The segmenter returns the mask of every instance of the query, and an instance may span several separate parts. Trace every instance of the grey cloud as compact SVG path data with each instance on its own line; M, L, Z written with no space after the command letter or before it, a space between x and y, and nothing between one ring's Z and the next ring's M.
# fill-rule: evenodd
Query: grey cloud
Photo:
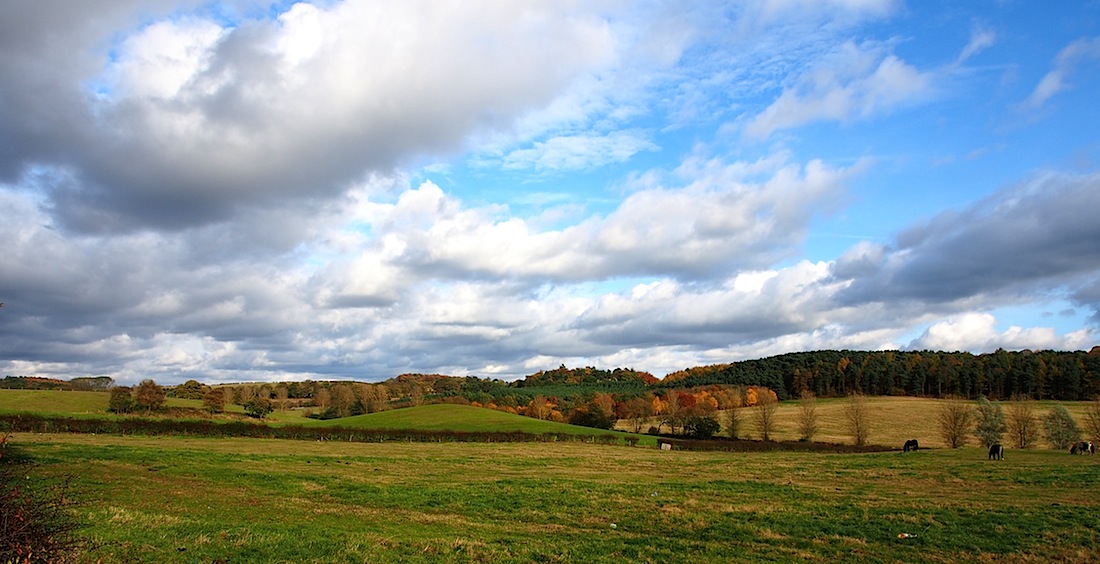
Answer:
M0 172L9 182L33 165L67 169L70 181L52 186L52 208L66 227L83 232L125 232L142 228L180 229L227 220L242 209L277 201L287 203L331 199L369 172L386 172L421 155L459 151L468 136L482 130L507 129L518 116L560 95L575 77L601 63L611 47L598 18L565 17L552 5L498 6L486 12L460 6L423 13L407 3L389 6L384 29L364 29L383 6L355 2L330 6L344 21L330 21L321 51L297 70L304 83L289 83L281 73L287 62L271 50L277 33L290 33L279 26L246 21L226 31L196 74L170 99L110 90L98 100L85 86L102 72L111 36L132 27L139 16L156 17L157 10L124 2L84 7L86 3L58 3L45 18L26 1L5 8L4 31L31 30L7 35L5 62L0 66ZM400 27L390 23L416 17L416 26L403 37L391 37ZM40 39L16 45L14 37L64 37L60 47ZM528 17L540 11L545 18Z
M839 279L851 278L852 284L837 296L843 304L900 300L909 300L935 305L991 294L1051 290L1080 283L1082 277L1093 277L1100 269L1100 224L1095 219L1093 210L1100 209L1100 175L1067 175L1045 174L1019 186L1003 190L960 212L946 213L898 235L894 244L872 262L851 259L839 261L832 272Z

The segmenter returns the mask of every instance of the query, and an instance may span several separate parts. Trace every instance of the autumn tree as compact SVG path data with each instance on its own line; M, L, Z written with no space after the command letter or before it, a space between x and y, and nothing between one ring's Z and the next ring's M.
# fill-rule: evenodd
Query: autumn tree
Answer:
M938 425L941 438L951 448L958 448L965 445L974 421L974 412L972 407L960 398L953 397L942 404L938 415Z
M352 407L355 403L355 396L353 390L348 384L334 384L330 389L331 399L331 409L337 418L341 418L350 416Z
M799 408L797 421L798 425L798 430L801 441L812 441L818 429L818 420L816 410L816 397L810 390L806 389L801 394L799 402Z
M1017 448L1024 449L1032 448L1038 440L1040 435L1040 423L1034 412L1032 401L1022 397L1018 397L1008 404L1006 423L1009 442Z
M1047 414L1042 417L1042 421L1047 441L1053 449L1062 450L1067 449L1073 444L1081 440L1081 432L1078 426L1064 406L1056 404Z
M281 411L286 410L289 396L289 385L282 383L276 386L275 390L276 406Z
M526 412L527 416L542 420L549 420L555 406L546 397L541 394L530 400L526 408Z
M323 411L329 407L331 400L331 394L328 388L326 388L318 384L314 391L313 397L314 405L321 409Z
M1001 406L990 402L982 395L977 401L975 435L979 442L985 447L1002 443L1007 427L1004 415Z
M668 390L665 395L662 402L662 423L669 425L671 434L676 434L682 422L683 415L679 392L672 390Z
M123 386L115 386L117 387L111 388L108 411L115 413L131 413L134 409L134 405L131 388Z
M136 407L146 411L157 411L163 409L166 401L166 390L151 379L145 379L133 390L134 403Z
M653 415L652 402L643 397L636 397L625 401L623 406L625 418L630 426L631 430L635 433L641 433L644 426L649 417Z
M423 404L424 400L424 388L418 384L414 384L411 388L409 393L410 403L413 406L418 406Z
M206 391L203 397L203 406L211 413L223 413L226 404L225 389L221 387L212 387Z
M743 427L743 413L740 408L744 405L745 397L744 399L745 389L742 387L737 387L729 397L726 408L722 413L726 431L729 437L734 440L738 439Z
M768 393L757 393L757 402L753 408L753 417L758 431L764 441L769 441L771 433L775 431L778 404L774 396Z
M243 406L245 405L253 399L257 397L257 390L255 386L249 385L245 385L237 387L236 394L237 404Z
M364 412L369 413L373 413L385 410L388 405L389 397L389 392L387 387L383 385L373 385L357 383L352 386L356 396Z
M845 420L849 434L851 435L856 446L862 446L866 445L869 438L871 429L869 408L865 396L856 392L849 394L844 409Z

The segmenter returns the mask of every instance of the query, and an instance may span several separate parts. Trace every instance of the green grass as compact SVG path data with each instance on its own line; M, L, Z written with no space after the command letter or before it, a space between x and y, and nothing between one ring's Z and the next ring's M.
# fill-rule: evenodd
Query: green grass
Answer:
M849 455L777 452L757 453L688 452L575 443L541 444L355 443L23 434L14 439L41 463L40 473L75 476L73 484L85 501L79 510L92 524L83 534L101 545L85 559L106 562L382 562L598 562L861 561L865 562L1052 561L1097 561L1100 557L1100 459L1047 451L1010 452L1006 461L990 462L979 448Z
M323 421L307 420L301 424L309 426L335 426L370 429L415 429L445 431L470 431L474 432L515 431L538 434L545 433L558 433L596 435L605 435L613 432L603 430L541 420L489 409L453 404L433 404Z

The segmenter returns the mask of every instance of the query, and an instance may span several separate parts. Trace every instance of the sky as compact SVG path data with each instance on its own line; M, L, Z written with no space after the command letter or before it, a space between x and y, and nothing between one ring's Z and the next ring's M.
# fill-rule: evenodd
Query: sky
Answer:
M339 379L378 381L413 371L510 380L557 366L630 367L660 376L683 368L820 349L991 351L1032 349L1089 350L1100 338L1100 2L836 0L654 1L404 1L0 0L0 374L52 377L109 376L121 384Z

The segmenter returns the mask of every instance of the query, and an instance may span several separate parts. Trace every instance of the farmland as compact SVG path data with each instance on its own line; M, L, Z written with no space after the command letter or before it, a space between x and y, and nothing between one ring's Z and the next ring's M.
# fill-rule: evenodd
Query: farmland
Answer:
M332 562L395 561L421 562L820 561L1095 561L1100 558L1100 528L1094 518L1100 502L1100 459L1045 449L1010 450L1004 461L989 461L979 447L865 454L753 453L663 451L650 447L580 443L363 443L246 439L18 433L12 439L38 462L37 476L71 478L79 514L89 525L81 533L91 544L84 559L107 562ZM356 425L474 429L515 423L492 418L509 415L462 406L426 406L353 418ZM935 400L874 397L876 427L870 442L886 442L913 435L933 443ZM825 440L844 440L838 405L822 400L820 409Z

